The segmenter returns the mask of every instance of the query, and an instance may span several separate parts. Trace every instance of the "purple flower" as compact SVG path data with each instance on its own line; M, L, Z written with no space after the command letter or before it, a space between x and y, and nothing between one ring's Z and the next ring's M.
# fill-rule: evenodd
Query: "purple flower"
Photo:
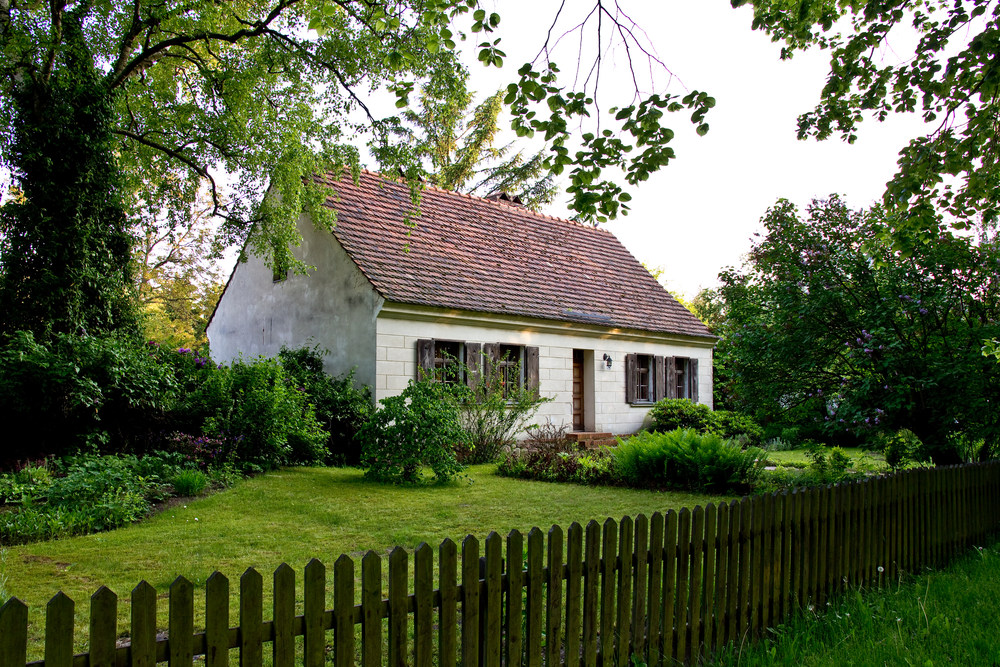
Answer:
M926 315L929 311L925 308L921 308L920 307L919 312L921 315Z

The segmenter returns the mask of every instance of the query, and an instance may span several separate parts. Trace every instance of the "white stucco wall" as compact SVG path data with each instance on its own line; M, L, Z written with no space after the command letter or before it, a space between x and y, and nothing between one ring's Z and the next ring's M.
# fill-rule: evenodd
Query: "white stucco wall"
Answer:
M308 265L318 267L305 275L291 274L283 280L274 283L271 269L255 256L237 265L208 329L211 354L216 361L228 362L240 356L275 356L283 345L294 347L318 345L329 352L324 360L326 371L336 376L355 369L357 383L374 387L376 374L376 316L383 301L331 233L317 231L304 215L299 221L299 230L303 237L302 245L294 250L294 254Z
M594 431L620 434L636 432L642 425L650 408L629 405L625 400L625 355L631 353L687 357L699 360L699 401L712 407L712 342L637 332L614 331L577 324L567 324L421 308L386 303L377 319L375 399L400 393L416 374L416 343L418 339L431 338L469 342L514 344L539 347L539 388L541 395L555 399L543 405L538 414L538 421L550 417L555 424L572 423L572 373L574 349L592 350L595 362L591 369L594 392ZM602 361L605 352L612 357L613 367L609 370Z

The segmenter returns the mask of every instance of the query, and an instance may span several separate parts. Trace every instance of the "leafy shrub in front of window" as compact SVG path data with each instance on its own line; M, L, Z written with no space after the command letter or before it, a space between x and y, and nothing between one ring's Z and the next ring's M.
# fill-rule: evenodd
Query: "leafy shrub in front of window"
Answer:
M356 387L353 372L341 377L331 377L324 370L322 356L318 348L303 348L290 349L283 346L278 357L281 365L297 387L302 389L313 406L316 417L327 434L326 451L327 463L338 465L356 465L360 462L361 446L358 433L367 420L373 409L371 393L368 387Z
M765 455L762 449L754 447L744 449L737 443L714 434L700 434L692 429L677 429L666 433L646 432L638 434L621 443L614 451L616 471L624 480L642 484L651 483L710 492L730 492L751 489L760 476L765 466Z
M535 414L542 404L553 399L541 397L536 390L512 382L504 383L504 374L497 372L491 374L483 373L473 387L463 391L460 406L460 420L464 433L463 444L466 451L465 460L471 463L484 463L496 461L503 449L514 445L516 435ZM509 374L517 378L520 374L520 366L515 364ZM470 371L462 363L463 378Z
M662 399L654 404L649 413L652 431L666 432L678 429L694 429L698 431L706 431L713 422L712 411L706 405L695 403L688 399Z
M724 410L713 411L703 404L695 403L688 399L661 399L650 409L651 431L667 432L677 429L693 429L699 432L715 434L725 439L740 439L744 444L756 447L763 446L764 430L753 418L743 414Z
M460 473L463 468L456 458L455 447L464 435L459 416L459 400L456 386L426 379L419 381L410 381L407 387L400 395L383 398L359 433L362 444L361 464L366 470L365 475L371 479L397 483L422 481L424 467L429 467L437 481L446 481Z

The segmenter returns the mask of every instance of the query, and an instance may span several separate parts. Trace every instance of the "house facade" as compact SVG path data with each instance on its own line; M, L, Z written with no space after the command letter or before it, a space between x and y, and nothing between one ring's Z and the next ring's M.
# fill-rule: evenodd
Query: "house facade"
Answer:
M354 371L356 381L372 387L375 400L400 393L411 379L444 373L458 359L468 371L459 381L474 383L482 372L503 372L505 380L529 386L552 400L543 405L538 416L575 431L630 433L640 429L653 402L664 397L685 397L711 406L713 337L702 323L679 304L609 232L526 210L515 202L479 198L433 188L424 190L418 211L414 209L407 185L364 171L359 180L326 178L331 195L327 203L338 212L334 232L316 229L306 215L298 223L304 240L295 255L314 268L306 275L277 276L257 257L236 266L207 330L214 359L225 362L242 356L275 356L282 346L317 345L326 351L325 368L334 375Z

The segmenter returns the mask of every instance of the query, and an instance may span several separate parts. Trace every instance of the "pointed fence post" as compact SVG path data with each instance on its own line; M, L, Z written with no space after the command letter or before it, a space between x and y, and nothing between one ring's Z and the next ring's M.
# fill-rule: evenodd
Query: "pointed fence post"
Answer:
M11 597L0 609L0 667L22 667L26 664L28 623L28 606L16 597Z
M116 663L117 615L117 596L105 586L101 586L91 597L91 606L89 628L89 667L114 667Z
M217 570L206 580L206 654L205 659L206 667L229 667L229 580Z
M194 603L192 582L179 575L171 585L169 593L169 619L168 623L169 651L169 667L190 667L193 663Z
M295 637L294 633L295 613L295 572L288 564L282 563L273 574L273 596L272 613L273 627L272 660L273 667L293 667L295 660Z
M155 667L156 661L156 591L147 581L142 581L132 590L131 601L131 667Z

